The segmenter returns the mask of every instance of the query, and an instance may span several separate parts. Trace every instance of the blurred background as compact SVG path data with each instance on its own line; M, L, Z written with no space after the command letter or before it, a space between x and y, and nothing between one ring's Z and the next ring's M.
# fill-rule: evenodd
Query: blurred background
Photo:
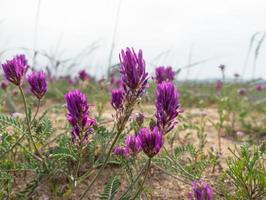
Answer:
M216 79L221 76L218 67L221 63L227 66L226 74L230 79L236 73L240 74L243 79L266 78L266 45L264 41L266 26L266 0L236 0L232 1L206 0L87 0L0 0L0 62L18 53L26 53L31 60L31 64L37 69L49 68L57 76L70 74L74 76L79 70L84 69L98 78L106 77L109 67L118 64L118 55L121 49L127 47L132 47L143 50L148 70L152 73L157 65L172 66L175 70L182 69L178 78L184 80L197 80Z

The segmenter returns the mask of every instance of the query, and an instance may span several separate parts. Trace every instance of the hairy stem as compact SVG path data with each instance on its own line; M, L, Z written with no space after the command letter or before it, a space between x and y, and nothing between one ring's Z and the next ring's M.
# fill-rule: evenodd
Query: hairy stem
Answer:
M37 147L33 139L31 127L30 121L28 113L26 100L23 90L21 86L18 86L19 89L23 100L25 113L26 117L27 124L29 136L31 142L34 148L36 153L37 153L40 158L39 161L40 159L43 163L46 170L47 168L46 164L42 158L42 156Z
M42 100L38 99L38 102L36 111L32 120L31 123L34 121L39 111L41 101Z
M137 198L143 189L143 186L147 177L149 170L151 162L151 158L149 158L146 170L144 176L143 181L142 181L138 190L132 199L133 200Z

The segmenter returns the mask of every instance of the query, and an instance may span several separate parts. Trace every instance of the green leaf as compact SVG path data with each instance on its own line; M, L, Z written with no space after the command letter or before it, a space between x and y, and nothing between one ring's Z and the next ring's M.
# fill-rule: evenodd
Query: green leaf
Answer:
M117 193L121 183L120 182L120 178L117 176L113 176L115 177L111 177L108 181L105 187L103 192L100 195L100 200L113 200L116 194Z

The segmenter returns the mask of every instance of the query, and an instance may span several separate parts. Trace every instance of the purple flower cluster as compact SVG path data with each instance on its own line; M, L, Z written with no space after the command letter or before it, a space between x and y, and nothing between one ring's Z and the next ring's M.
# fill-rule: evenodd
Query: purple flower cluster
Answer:
M137 136L137 140L141 148L146 155L151 158L158 154L163 145L163 141L162 132L157 128L159 127L156 127L152 130L148 128L142 128L139 132Z
M126 51L122 50L120 56L119 54L120 64L120 71L122 79L123 86L126 93L130 93L134 95L139 96L143 94L148 85L148 73L146 73L145 68L145 62L142 55L142 51L140 50L139 49L138 56L135 52L134 49L127 48Z
M216 82L216 90L218 90L218 91L222 89L224 84L223 81L219 80Z
M263 91L264 87L264 85L260 83L256 85L256 90L259 92Z
M156 77L155 78L157 83L159 84L163 82L164 81L168 82L169 81L173 81L175 77L176 73L176 72L173 71L172 67L168 66L170 67L168 67L161 66L156 68L155 73Z
M112 90L112 95L111 104L115 110L118 110L123 108L124 94L124 93L123 89L116 89Z
M210 185L206 183L201 180L197 181L194 181L192 186L193 192L189 193L189 199L192 200L213 200L213 190Z
M138 136L132 135L128 135L125 141L125 146L117 146L114 150L114 154L120 156L127 157L130 155L134 157L136 157L138 153L142 150L147 156L151 158L157 154L158 154L163 145L163 138L162 133L163 132L159 131L158 127L156 127L152 130L148 128L142 128L137 135Z
M28 77L28 81L29 83L31 88L31 92L39 99L41 99L46 93L48 88L48 84L46 79L46 75L45 72L41 71L39 72L32 72Z
M0 86L2 90L6 90L8 86L8 82L6 81L2 81L0 84Z
M83 144L88 142L88 135L93 132L93 126L96 125L96 120L89 117L89 107L86 96L85 94L78 90L72 90L65 95L65 99L67 104L68 113L67 114L67 118L69 122L73 127L72 132L72 140L74 144L79 143L79 145L83 145Z
M114 154L118 156L123 157L125 158L129 156L129 153L127 148L123 146L116 146L114 149Z
M126 139L125 143L127 148L130 155L136 156L139 151L140 153L141 148L140 150L140 146L137 140L135 135L128 135L128 137Z
M82 71L79 71L79 77L82 81L89 80L90 79L90 75L84 70L80 70Z
M179 93L176 88L173 82L161 82L163 83L157 85L156 96L157 94L156 103L156 111L157 125L161 131L165 134L172 130L174 127L176 123L176 117L182 112L181 107L179 101Z
M247 93L247 89L245 88L241 88L238 90L238 94L241 96L245 96Z
M6 79L10 82L18 86L21 86L23 83L24 77L29 67L28 63L26 59L25 55L18 55L13 58L13 59L5 61L7 62L3 64L2 65L2 66Z

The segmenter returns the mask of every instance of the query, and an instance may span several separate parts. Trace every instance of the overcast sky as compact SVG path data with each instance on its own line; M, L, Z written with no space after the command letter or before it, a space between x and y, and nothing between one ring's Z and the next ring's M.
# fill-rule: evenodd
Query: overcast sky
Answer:
M121 2L112 64L118 62L118 54L121 49L128 46L143 50L149 71L153 71L155 65L170 65L176 69L185 65L205 59L214 58L210 61L193 68L188 72L184 70L181 74L182 78L198 79L211 78L216 78L220 76L217 66L221 64L227 65L227 75L231 77L234 72L242 74L244 62L246 57L251 36L256 32L262 32L266 30L266 0L122 0ZM35 49L44 50L51 53L57 52L61 58L68 58L74 56L89 45L95 42L98 47L77 69L85 68L91 73L100 76L106 72L116 18L120 0L41 0L37 32L37 38L35 29L38 0L0 0L0 51L11 50L3 55L2 60L14 54L22 51L19 47L34 49L34 38L36 38ZM266 77L266 40L261 47L257 63L256 77ZM246 78L251 77L254 50L253 48L245 74ZM44 67L42 63L38 63L38 68ZM262 34L257 36L256 43L260 38Z

